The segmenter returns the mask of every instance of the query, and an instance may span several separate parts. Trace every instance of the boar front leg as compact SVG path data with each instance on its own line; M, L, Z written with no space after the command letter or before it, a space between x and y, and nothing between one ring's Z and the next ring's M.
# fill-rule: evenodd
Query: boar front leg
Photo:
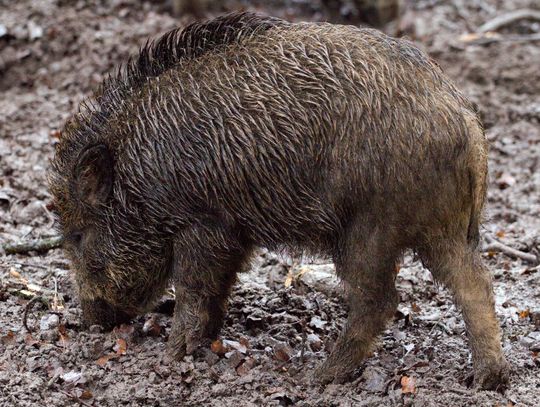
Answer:
M236 274L246 265L250 250L238 241L230 239L229 234L222 230L193 229L191 236L183 235L175 247L175 269L173 274L176 298L176 302L171 333L169 339L169 350L172 356L179 361L185 354L190 354L206 339L214 339L220 331L226 310L227 300L232 286L236 280Z
M351 229L339 248L339 254L335 260L336 272L344 283L349 305L349 314L345 327L332 352L323 365L317 369L315 379L321 383L336 382L343 382L352 373L369 354L372 343L384 328L387 321L395 312L398 302L398 296L395 286L395 262L401 251L392 243L392 239L378 227L368 227L369 222L360 222Z

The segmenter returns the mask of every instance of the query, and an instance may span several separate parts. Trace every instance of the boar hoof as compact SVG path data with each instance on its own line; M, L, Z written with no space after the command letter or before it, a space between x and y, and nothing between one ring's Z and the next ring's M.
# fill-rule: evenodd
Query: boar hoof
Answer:
M203 343L203 340L198 332L193 333L189 333L175 334L172 332L169 338L168 350L169 358L173 360L181 361L184 357L184 356L193 354Z
M497 364L480 367L475 371L474 378L474 387L486 390L490 390L501 391L505 390L509 380L510 370L508 365L505 361Z
M348 369L341 366L336 366L326 362L316 369L312 377L312 382L322 385L326 385L332 383L337 384L341 384L346 382L349 378L353 370Z

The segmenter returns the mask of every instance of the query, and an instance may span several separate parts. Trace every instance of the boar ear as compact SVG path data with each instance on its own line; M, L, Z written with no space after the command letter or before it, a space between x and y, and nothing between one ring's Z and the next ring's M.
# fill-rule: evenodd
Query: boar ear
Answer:
M98 144L87 148L82 151L75 167L75 185L77 193L81 200L94 206L106 202L112 192L113 180L113 159L108 147L103 144Z

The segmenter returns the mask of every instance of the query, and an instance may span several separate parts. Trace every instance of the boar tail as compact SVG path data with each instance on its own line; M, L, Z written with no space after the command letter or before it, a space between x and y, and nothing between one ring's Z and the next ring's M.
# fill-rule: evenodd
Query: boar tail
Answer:
M476 249L480 241L480 225L482 221L482 213L486 196L487 186L487 160L488 146L484 131L476 116L469 113L465 115L466 123L469 135L470 146L468 164L468 172L471 202L471 210L467 234L467 239L468 243L472 248Z

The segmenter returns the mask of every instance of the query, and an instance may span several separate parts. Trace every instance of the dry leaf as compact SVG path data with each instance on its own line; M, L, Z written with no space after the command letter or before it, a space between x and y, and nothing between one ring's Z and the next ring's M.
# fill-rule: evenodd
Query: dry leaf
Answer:
M241 343L237 341L229 340L223 340L223 344L225 348L229 350L232 349L236 350L243 354L247 353L247 347Z
M79 398L84 400L88 400L93 398L93 394L88 390L83 390L81 394L80 393Z
M30 291L36 292L40 292L44 289L42 287L36 284L32 283L28 283L27 285L27 289Z
M59 342L61 346L66 346L69 341L69 336L68 336L66 328L64 324L60 324L59 326L58 324L58 331L60 338L58 342Z
M25 337L25 344L29 346L32 346L38 344L38 345L40 344L39 340L34 339L32 335L29 332Z
M519 312L519 318L522 319L528 318L530 314L530 310L528 309L524 310Z
M286 278L284 282L284 286L287 288L291 286L292 284L293 279L293 275L291 271L289 271Z
M236 366L236 371L238 375L243 376L245 376L256 364L255 358L247 357L244 362L237 367Z
M117 355L115 354L109 354L101 356L97 361L96 359L96 364L102 367L106 365L108 361L117 357Z
M220 356L223 356L226 352L227 354L228 350L221 340L219 338L211 343L211 351L216 354Z
M284 344L278 344L274 346L274 354L276 359L280 361L285 362L289 361L293 352L291 348L288 345Z
M152 316L144 323L143 328L143 332L150 336L159 336L161 332L161 326L157 323L156 318L156 316Z
M113 348L117 355L125 355L127 352L127 344L126 340L122 339L123 338L118 338L116 342L116 344Z
M22 277L21 275L15 268L11 267L9 271L9 274L13 277L17 279L21 279Z
M402 376L401 380L402 392L404 394L414 394L416 391L416 386L415 388L416 383L416 379L414 377Z
M5 345L15 344L15 335L13 331L8 331L6 335L1 338L1 342Z
M310 271L310 267L303 267L299 269L295 274L294 270L297 268L294 264L289 270L287 274L287 276L284 282L284 286L287 288L289 287L295 282L300 280L302 276Z

